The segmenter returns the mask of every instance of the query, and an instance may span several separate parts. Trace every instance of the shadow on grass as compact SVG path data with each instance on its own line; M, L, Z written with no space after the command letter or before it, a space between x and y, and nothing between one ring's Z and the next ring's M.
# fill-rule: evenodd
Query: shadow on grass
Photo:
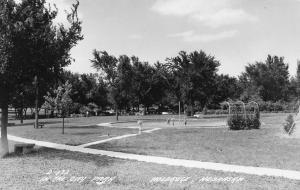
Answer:
M93 145L86 148L89 148L101 150L112 151L125 153L141 155L148 155L150 154L146 152L141 150L138 150L137 147L133 146L126 145L122 146L119 146L113 143L103 143L101 144ZM156 147L151 147L151 149L156 149Z
M33 128L34 124L34 121L26 123L21 124L23 123L17 123L19 124L13 123L15 124L8 126L11 127L15 127L24 126L28 126L32 125ZM54 124L63 123L60 121L46 121L44 122L40 120L39 123L42 124L46 125L50 124Z
M73 135L77 135L81 136L86 135L91 135L98 134L99 135L106 134L108 133L98 132L99 133L92 131L94 132L66 132L65 134Z
M65 128L72 129L90 129L103 128L103 126L91 125L85 125L71 126L66 126L65 124ZM58 126L52 126L48 128L62 128L62 124Z
M49 148L39 148L37 149L33 149L35 150L30 153L26 154L18 154L12 153L2 159L19 158L23 158L25 159L37 157L40 159L48 160L72 160L85 163L88 162L94 162L96 166L101 167L108 167L113 165L114 163L119 162L125 162L125 160L112 158L107 156L97 155L87 154L78 152L74 152L61 150L57 150Z

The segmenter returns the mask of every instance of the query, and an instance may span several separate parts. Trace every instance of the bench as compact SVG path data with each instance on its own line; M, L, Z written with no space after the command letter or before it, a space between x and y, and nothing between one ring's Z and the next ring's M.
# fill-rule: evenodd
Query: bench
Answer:
M41 123L39 123L37 128L43 128L45 124ZM34 126L35 128L35 123Z
M36 145L34 144L30 144L22 143L20 144L15 144L14 147L14 152L17 154L26 154L32 151L34 146Z

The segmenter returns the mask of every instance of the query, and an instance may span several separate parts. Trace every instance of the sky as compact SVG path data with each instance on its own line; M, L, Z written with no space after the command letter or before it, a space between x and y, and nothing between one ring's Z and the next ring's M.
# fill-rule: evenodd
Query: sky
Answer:
M143 61L147 61L152 64L158 61L164 62L167 57L174 57L182 50L189 52L201 49L221 62L219 73L228 74L232 76L237 76L244 71L247 64L265 60L268 54L272 55L283 56L289 65L290 74L295 75L296 71L297 59L300 59L300 0L80 0L79 15L83 22L83 28L84 40L71 50L71 54L75 61L68 69L74 72L83 73L96 72L90 61L93 57L91 52L95 49L102 51L104 50L117 57L120 55L137 56ZM69 9L74 0L46 0L50 3L55 3L60 11L56 22L65 22L64 10Z

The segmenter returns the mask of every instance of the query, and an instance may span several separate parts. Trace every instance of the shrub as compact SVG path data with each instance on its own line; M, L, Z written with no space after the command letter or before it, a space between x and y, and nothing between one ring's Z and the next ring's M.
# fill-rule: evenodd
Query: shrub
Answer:
M230 130L238 130L255 129L259 129L261 124L259 118L258 114L252 115L247 115L246 117L243 115L237 114L233 114L235 115L232 115L228 118L227 123L229 127Z
M259 104L260 111L261 111L265 113L271 112L272 113L276 113L280 112L289 113L294 111L295 110L295 106L296 102L294 101L287 103L289 102L279 101L275 102L267 101L260 101Z
M229 127L230 130L241 130L245 129L246 124L245 119L243 115L235 114L233 115L232 115L228 118L227 123Z
M248 129L259 129L261 124L259 119L259 115L258 117L257 114L255 115L247 115L246 121L246 125L245 128ZM260 112L255 112L258 113Z
M294 124L295 126L294 121L293 115L289 114L286 119L286 121L283 125L284 127L284 131L289 135L291 135L294 131Z

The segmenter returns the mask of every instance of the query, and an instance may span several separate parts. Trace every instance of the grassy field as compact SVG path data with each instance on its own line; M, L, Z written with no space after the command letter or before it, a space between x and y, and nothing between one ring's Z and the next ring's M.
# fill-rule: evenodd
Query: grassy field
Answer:
M159 115L161 116L121 116L119 120L122 123L113 124L113 126L122 127L120 128L112 128L108 127L98 126L95 124L111 122L116 122L115 116L95 117L67 118L65 121L65 134L62 134L62 123L61 119L41 119L40 122L45 124L44 128L40 129L34 129L33 126L34 120L26 120L23 124L16 124L20 122L18 121L13 121L16 125L8 128L8 133L12 135L38 140L47 141L57 143L72 145L78 145L101 140L109 138L126 134L138 133L138 129L126 128L127 127L138 127L136 120L139 119L145 119L143 130L149 129L157 127L161 127L168 128L173 127L172 124L168 125L166 123L166 118L176 117L174 116ZM205 124L206 123L218 122L225 119L202 119L201 122L197 119L195 120L191 120L188 124L188 126L195 126L199 125L199 123ZM175 127L183 126L183 123L176 121L175 123ZM152 119L151 123L146 119Z
M67 126L65 129L65 134L62 134L61 126L55 126L57 125L51 126L50 125L40 129L35 129L31 126L14 127L10 127L8 131L9 134L31 139L45 141L62 144L73 145L75 146L105 139L126 134L137 133L137 129L127 129L121 128L121 129L99 126L95 125L87 126Z
M137 129L129 129L111 128L98 126L95 124L103 123L112 122L116 121L114 116L107 116L103 117L90 117L68 118L65 119L65 134L62 134L62 119L39 119L40 123L44 123L45 124L44 128L40 129L34 129L33 125L35 120L25 120L23 125L18 122L20 121L13 120L9 122L15 123L15 126L8 127L8 134L32 139L64 144L73 145L78 145L100 140L116 136L132 133L138 133ZM139 118L135 116L120 116L118 121L130 121Z
M205 129L195 128L171 129L163 129L150 134L144 134L133 137L91 146L91 148L108 150L147 155L163 156L167 157L193 160L217 162L222 163L243 165L278 168L283 169L300 170L300 139L284 138L282 134L282 123L284 116L279 117L269 117L263 118L264 126L258 130L236 131L230 131L227 129Z
M299 189L300 185L300 181L288 180L282 178L262 177L241 174L220 172L179 167L175 167L139 162L111 158L104 156L98 156L71 152L48 149L41 149L36 152L23 156L18 156L12 155L4 159L0 159L0 189L29 189L31 190L40 189L105 189L110 190L115 189L119 190L134 189L183 189L187 190L192 189L234 189L238 190L243 189ZM154 182L150 180L156 177L184 177L188 180L181 182ZM208 182L201 179L214 178L223 179L227 177L235 178L239 178L243 181L235 182ZM63 178L57 178L54 173L63 170L70 172ZM111 177L112 181L107 181L103 184L100 184L100 177ZM45 177L49 177L48 181L44 181Z
M11 155L4 159L0 159L0 189L135 189L300 189L300 181L269 177L261 177L250 175L169 166L117 159L107 157L42 148L39 148L36 152L22 156ZM198 128L193 125L198 122L202 125L224 122L224 118L210 118L191 121L190 126L186 127L170 126L166 125L164 120L171 116L161 116L161 121L151 122L145 122L145 128L163 127L161 130L150 133L102 144L92 146L92 148L125 152L148 155L166 156L167 157L234 164L278 168L283 169L300 170L300 139L288 138L282 134L282 124L287 114L274 114L262 116L263 129L244 131L230 131L225 128ZM9 127L8 134L34 139L76 145L106 138L101 136L106 134L110 130L111 135L120 135L126 133L135 133L137 129L110 128L100 127L95 124L115 121L115 117L92 117L88 118L75 118L67 119L65 135L61 135L61 124L59 119L42 120L47 125L42 129L33 129L33 120L29 120L23 125ZM243 178L243 181L233 183L229 182L208 182L199 180L210 177L214 178L237 177ZM186 182L151 182L151 179L157 177L190 177ZM47 175L50 170L56 172L69 170L64 179L58 177L53 174ZM136 122L127 122L113 125L124 127L136 126ZM142 117L129 116L120 118L121 121L133 121ZM100 184L99 177L112 177L113 181ZM157 119L157 116L147 116L147 119ZM43 181L46 177L50 177L48 181Z

